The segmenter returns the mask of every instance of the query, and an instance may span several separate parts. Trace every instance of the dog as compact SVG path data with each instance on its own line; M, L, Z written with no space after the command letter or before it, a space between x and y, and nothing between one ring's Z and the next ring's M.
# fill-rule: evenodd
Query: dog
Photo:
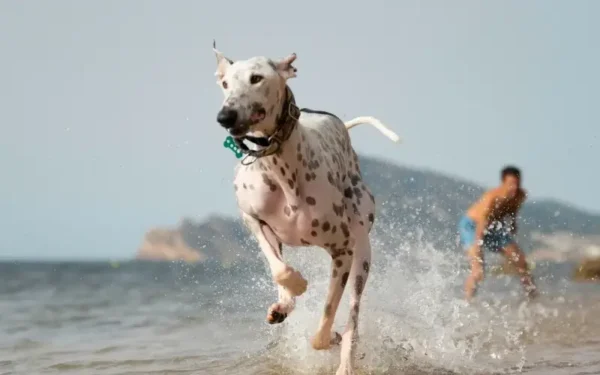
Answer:
M267 261L279 294L278 301L268 308L267 321L272 324L283 322L295 307L295 299L307 290L307 282L299 271L284 263L281 246L317 246L326 250L332 257L330 281L326 302L317 332L311 340L312 347L317 350L329 349L333 345L341 344L341 361L336 375L354 375L353 362L355 344L358 338L358 319L361 299L371 267L371 247L369 235L375 220L375 198L362 178L357 156L351 144L348 129L364 122L375 127L394 142L399 142L399 137L374 117L359 117L345 123L331 113L297 108L294 96L286 81L296 76L296 53L280 60L258 57L235 62L222 54L213 43L213 49L217 59L216 77L225 97L223 104L217 115L217 122L226 129L246 155L235 169L234 187L238 205L243 220L257 241ZM352 284L350 300L350 316L342 335L332 331L335 315L347 282Z

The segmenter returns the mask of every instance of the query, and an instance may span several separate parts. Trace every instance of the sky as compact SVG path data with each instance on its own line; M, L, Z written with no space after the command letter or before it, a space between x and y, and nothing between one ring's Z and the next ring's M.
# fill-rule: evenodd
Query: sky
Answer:
M133 256L145 232L153 226L175 226L184 215L201 220L211 214L237 215L231 182L236 158L221 145L226 134L215 121L223 96L215 81L215 59L211 42L234 61L260 55L279 59L295 51L298 76L290 82L299 106L332 112L346 120L363 114L378 117L403 138L403 144L394 144L368 125L351 130L356 151L405 165L448 173L487 186L497 184L499 169L509 162L522 167L525 186L533 197L551 197L600 213L598 164L600 160L600 93L599 2L595 1L403 1L317 1L287 2L265 0L224 2L132 0L128 1L5 0L0 2L0 201L2 236L0 258L127 258Z

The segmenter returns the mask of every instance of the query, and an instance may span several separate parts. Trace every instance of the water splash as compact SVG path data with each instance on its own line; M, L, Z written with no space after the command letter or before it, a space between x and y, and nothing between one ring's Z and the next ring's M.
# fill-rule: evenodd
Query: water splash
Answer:
M391 230L383 236L374 236L373 244L374 262L364 295L360 318L359 367L366 373L391 373L397 370L427 373L433 372L486 373L521 371L527 362L527 347L539 334L539 323L546 318L557 319L558 309L549 309L538 303L527 303L522 299L519 283L507 277L489 278L488 283L498 283L492 291L482 292L477 302L470 306L463 300L462 288L467 271L465 258L455 249L437 249L422 240L422 233L417 232L409 239L396 237ZM296 309L284 324L274 327L261 327L262 332L272 345L260 356L274 365L289 369L294 374L313 374L324 370L333 371L338 362L339 348L324 352L314 351L310 346L310 339L315 332L324 306L330 269L330 259L323 250L312 248L286 250L286 260L302 272L309 281L309 288L306 294L298 298ZM348 316L348 293L345 293L339 308L334 329L342 332ZM264 309L277 297L268 277L255 285L271 298Z
M551 277L537 277L541 290L552 290L552 299L542 296L538 301L526 302L517 279L504 275L496 276L489 274L474 304L464 302L462 288L468 271L465 256L456 248L434 248L420 231L402 235L393 225L382 230L380 224L379 233L372 236L373 263L363 298L359 327L358 361L359 374L434 373L514 373L530 368L538 356L530 354L532 349L539 354L541 347L554 343L580 340L585 331L580 322L591 313L568 306L571 291ZM334 373L339 360L339 347L328 351L314 351L310 345L310 339L316 331L324 306L328 286L331 260L325 251L317 248L284 249L285 261L301 271L309 283L308 291L297 299L296 309L282 325L270 326L263 323L268 306L276 300L277 293L269 275L263 272L255 273L248 285L219 286L228 305L222 307L221 314L231 315L231 311L242 311L241 315L250 325L246 354L257 359L258 373L301 374ZM348 318L348 295L346 291L338 310L334 329L341 333ZM499 261L492 256L487 256L488 266ZM232 323L231 329L240 330Z

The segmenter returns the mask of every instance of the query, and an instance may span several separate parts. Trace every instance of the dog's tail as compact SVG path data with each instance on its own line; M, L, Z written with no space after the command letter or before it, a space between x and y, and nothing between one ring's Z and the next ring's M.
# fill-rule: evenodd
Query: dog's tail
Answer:
M390 139L394 142L399 142L400 140L399 136L383 124L382 122L375 118L370 116L361 116L345 122L346 129L348 130L357 125L362 124L369 124L373 126Z

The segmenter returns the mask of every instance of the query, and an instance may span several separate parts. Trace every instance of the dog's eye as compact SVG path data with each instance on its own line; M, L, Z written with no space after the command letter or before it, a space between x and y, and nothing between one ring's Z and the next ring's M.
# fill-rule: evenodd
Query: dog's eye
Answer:
M256 84L263 80L263 76L257 75L252 75L250 78L250 83L252 84Z
M226 89L228 88L228 85L226 81L222 81L222 86L225 90Z

